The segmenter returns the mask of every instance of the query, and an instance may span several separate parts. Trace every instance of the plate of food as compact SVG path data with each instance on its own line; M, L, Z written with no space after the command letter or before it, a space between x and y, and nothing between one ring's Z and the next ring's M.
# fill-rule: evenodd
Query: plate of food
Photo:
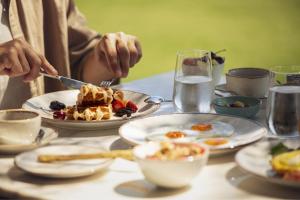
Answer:
M148 95L138 92L99 87L89 84L82 86L80 90L69 90L54 92L31 98L23 104L23 108L36 111L41 115L43 122L63 128L74 129L83 129L87 130L98 129L105 129L119 126L132 118L138 118L153 113L159 108L160 104L148 104L143 101L150 96Z
M70 156L79 155L93 155L105 152L105 150L93 147L84 146L76 145L56 145L50 146L43 147L30 151L25 152L20 154L15 157L15 165L20 169L28 173L35 175L44 177L57 178L69 178L80 177L84 176L91 175L99 171L104 170L114 161L110 158L100 158L88 159L84 156L80 159L72 160L59 160L50 162L49 158L53 157L53 155L59 155L64 158ZM46 161L45 157L48 159Z
M194 142L208 145L210 149L210 154L213 155L221 154L231 152L237 150L238 148L256 141L260 139L267 134L266 128L251 120L230 116L215 114L193 113L177 113L175 114L171 114L147 117L140 119L133 120L121 126L119 130L119 133L122 138L129 143L135 145L144 143L150 141L188 142Z
M237 164L244 170L248 172L257 177L269 182L287 186L296 187L300 188L300 136L299 138L289 139L271 139L256 143L250 146L244 148L237 153L235 159Z

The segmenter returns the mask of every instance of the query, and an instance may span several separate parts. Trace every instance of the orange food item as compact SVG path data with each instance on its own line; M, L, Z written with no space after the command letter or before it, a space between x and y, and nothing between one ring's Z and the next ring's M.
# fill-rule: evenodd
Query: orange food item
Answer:
M210 124L196 124L191 127L192 130L201 131L208 131L212 129L212 125Z
M186 134L182 132L178 131L172 131L167 133L166 132L165 136L171 139L182 138L186 136Z
M228 143L228 140L223 138L211 138L204 141L204 143L208 145L215 146L222 145Z

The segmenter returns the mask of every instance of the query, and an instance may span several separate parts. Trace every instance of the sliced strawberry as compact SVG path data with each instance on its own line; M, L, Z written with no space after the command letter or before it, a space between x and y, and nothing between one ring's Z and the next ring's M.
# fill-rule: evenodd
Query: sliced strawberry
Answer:
M126 108L125 104L121 101L114 99L112 103L112 107L114 112L116 112L121 109Z
M138 109L137 105L133 103L133 102L129 100L130 101L127 101L126 105L127 106L125 107L130 109L135 113Z

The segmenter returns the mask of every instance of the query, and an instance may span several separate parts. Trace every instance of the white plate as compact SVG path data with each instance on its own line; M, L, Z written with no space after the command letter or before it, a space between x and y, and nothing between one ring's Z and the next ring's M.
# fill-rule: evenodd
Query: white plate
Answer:
M149 140L149 135L160 133L165 133L169 131L183 131L191 128L192 125L199 123L211 123L220 122L231 125L234 129L234 132L232 136L228 137L229 143L220 146L210 147L211 151L211 155L221 154L236 150L237 148L242 146L256 141L260 139L267 134L267 129L255 122L247 119L215 114L167 114L169 115L164 115L149 117L133 120L125 124L120 127L119 132L120 136L126 141L134 145L141 144ZM198 142L203 142L203 140L199 140Z
M31 144L7 144L5 145L1 144L0 147L0 154L14 154L26 151L40 147L45 145L49 143L53 140L58 137L58 133L54 130L55 129L43 127L41 128L44 132L44 135L40 141L40 142L37 143L35 142Z
M80 90L66 90L62 91L50 93L36 97L34 97L28 100L23 104L23 108L35 111L41 114L43 121L52 125L57 126L62 128L91 130L96 129L106 129L119 126L129 120L133 118L141 117L149 114L154 112L158 109L160 105L154 105L146 104L143 100L150 96L145 94L131 91L124 90L125 98L130 100L137 104L139 110L135 113L131 115L133 116L129 118L123 118L114 116L108 120L96 121L86 122L88 121L66 120L53 119L52 113L43 110L38 108L41 107L47 109L49 109L50 102L56 100L62 102L68 106L74 105L76 104L77 96Z
M300 187L300 182L284 180L279 176L272 170L272 166L270 165L270 161L272 157L270 153L270 149L281 141L277 139L269 140L259 142L244 148L237 153L235 157L236 162L241 168L255 176L272 183L294 187ZM300 139L295 139L285 140L284 143L294 146L296 145L300 146Z
M22 153L15 158L15 165L26 172L36 175L45 177L60 178L69 178L85 176L93 174L98 171L103 170L109 166L113 160L111 159L98 159L78 160L58 162L48 163L41 163L37 161L38 155L45 154L61 154L65 155L72 154L95 153L103 151L97 148L84 146L74 145L58 145L56 146L51 146L39 148L31 151Z

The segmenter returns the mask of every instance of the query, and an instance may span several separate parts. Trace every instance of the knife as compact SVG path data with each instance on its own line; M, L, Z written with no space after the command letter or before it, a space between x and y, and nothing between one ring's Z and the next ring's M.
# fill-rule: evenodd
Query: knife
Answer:
M78 89L80 89L82 85L88 84L87 83L73 79L66 77L57 75L57 76L47 74L43 72L40 72L40 74L46 77L47 77L59 80L63 85L69 88Z

